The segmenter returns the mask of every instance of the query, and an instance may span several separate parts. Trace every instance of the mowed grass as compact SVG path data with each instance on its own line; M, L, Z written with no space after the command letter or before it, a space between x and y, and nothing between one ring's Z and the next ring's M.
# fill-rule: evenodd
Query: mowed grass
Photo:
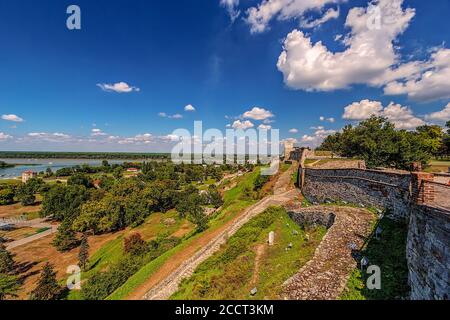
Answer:
M239 199L243 191L246 186L253 186L254 181L258 177L260 168L256 168L253 172L244 175L238 178L238 183L235 187L225 192L224 197L224 203L221 211L214 216L209 223L209 228L204 232L193 235L184 240L181 244L165 253L156 259L147 264L131 277L129 278L127 282L109 296L107 300L120 300L124 299L151 277L155 273L168 261L173 257L192 244L196 240L208 232L214 232L228 222L237 216L237 214L257 201L253 200L243 200Z
M283 283L297 272L305 263L311 259L317 246L326 232L325 228L320 227L307 232L303 230L291 220L283 208L269 208L246 224L216 253L199 266L192 277L183 281L178 291L170 298L176 300L243 300L280 299L281 292ZM272 247L267 244L268 236L271 231L275 231L275 243ZM253 296L249 293L253 288L257 288L257 293ZM289 244L292 244L292 249L288 249Z
M174 209L166 213L154 213L147 218L145 223L137 228L127 229L125 233L120 234L116 239L110 241L104 245L89 258L89 265L88 270L82 273L82 281L88 280L91 277L98 272L107 270L109 266L117 263L123 255L123 242L124 238L134 233L138 233L141 234L142 238L147 241L157 238L159 236L169 236L180 231L180 229L186 228L186 232L194 230L194 225L185 219L180 219L177 212ZM78 300L82 299L81 292L77 291L71 291L67 298L70 300Z

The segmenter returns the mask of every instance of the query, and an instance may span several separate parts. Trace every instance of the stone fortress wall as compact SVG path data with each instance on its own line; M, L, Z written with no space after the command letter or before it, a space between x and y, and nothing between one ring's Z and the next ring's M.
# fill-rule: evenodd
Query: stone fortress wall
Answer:
M303 163L307 156L303 154L299 169L298 185L307 199L315 203L338 202L338 201L391 210L391 218L405 221L408 225L408 236L406 252L408 263L412 299L429 299L448 300L450 296L450 279L449 275L450 265L450 207L444 202L450 198L450 189L441 184L437 185L432 174L420 172L415 172L380 170L369 170L357 168L321 169L305 167Z

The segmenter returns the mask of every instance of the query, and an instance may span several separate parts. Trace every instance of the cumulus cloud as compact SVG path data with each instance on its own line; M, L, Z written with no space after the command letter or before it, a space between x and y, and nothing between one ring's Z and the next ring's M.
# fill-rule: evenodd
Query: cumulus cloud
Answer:
M299 25L303 28L315 28L323 24L332 19L336 19L339 17L340 13L339 9L335 9L331 8L327 10L323 16L317 19L313 20L306 20L302 19Z
M8 121L17 122L23 122L24 120L20 117L14 114L5 114L0 117L4 120Z
M193 112L197 110L190 104L189 104L185 106L184 110L187 112Z
M252 110L248 111L243 114L243 118L244 118L262 121L260 120L266 120L270 118L274 117L273 113L270 111L263 108L255 107Z
M294 128L293 128L289 130L289 133L295 134L298 133L298 129Z
M411 100L422 101L429 101L441 99L450 99L450 49L441 48L435 50L431 56L430 61L421 63L417 62L408 64L412 71L400 80L389 82L384 89L384 93L387 95L407 95Z
M312 10L321 11L326 5L344 2L347 0L323 0L319 1L315 0L263 0L258 6L249 8L247 12L246 22L250 25L250 29L251 33L260 33L268 30L270 21L274 18L281 20L285 20L302 17L305 12Z
M264 130L271 130L272 128L272 126L271 125L261 124L258 126L259 129Z
M131 86L125 82L120 82L112 84L104 83L100 83L96 85L101 88L104 91L109 92L124 93L139 92L140 88L132 86Z
M388 106L384 107L380 101L371 101L366 99L359 102L355 102L344 108L343 119L361 121L369 118L373 115L386 117L390 122L394 123L397 129L403 129L410 130L425 124L423 120L414 115L412 110L409 107L391 102Z
M351 30L345 37L338 35L336 39L341 41L346 47L344 51L332 52L320 41L315 43L300 30L294 30L288 34L284 42L283 50L279 57L277 65L279 71L283 73L285 84L294 89L309 91L331 91L348 88L356 84L363 84L375 87L383 87L385 95L406 95L411 99L417 101L429 101L450 98L450 50L442 47L432 49L428 60L403 62L395 44L399 37L409 26L415 14L415 8L402 8L404 0L373 0L366 8L358 7L350 9L346 19L345 26Z
M240 129L244 130L255 127L254 126L254 125L251 121L247 120L243 121L239 120L237 120L232 124L232 128L236 129Z
M393 18L389 23L385 23L379 28L367 26L372 17L373 13L365 8L353 8L349 11L345 25L351 29L350 34L343 40L347 47L345 51L333 53L321 42L313 43L309 37L299 30L295 30L288 34L284 43L284 49L279 58L277 66L284 76L284 81L289 87L309 91L330 91L338 89L348 88L352 84L362 83L375 85L380 83L385 72L399 60L395 51L393 43L398 36L405 31L415 14L415 10L410 8L403 10L401 6L402 1L380 0L378 4L382 15L388 12Z
M320 145L326 137L335 133L337 132L334 130L327 130L322 127L317 127L313 135L305 135L301 138L300 142L306 146L311 147L316 147Z
M220 0L220 5L226 9L229 15L232 22L233 22L238 18L240 14L240 10L237 9L237 8L239 4L239 0Z
M443 110L436 112L431 113L425 116L425 119L428 120L442 121L443 122L450 121L450 103L448 103L444 108Z
M12 136L3 132L0 132L0 141L5 141L13 138L12 137Z

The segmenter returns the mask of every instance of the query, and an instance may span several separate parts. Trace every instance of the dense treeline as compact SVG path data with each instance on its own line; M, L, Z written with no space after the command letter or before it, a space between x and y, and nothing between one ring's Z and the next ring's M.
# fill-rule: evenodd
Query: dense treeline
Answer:
M50 217L61 223L54 241L56 248L61 251L69 250L79 245L77 233L89 233L98 234L120 230L128 226L135 227L143 223L152 212L165 212L176 208L180 216L188 219L196 225L199 232L207 228L208 219L204 212L205 206L220 207L223 201L220 194L215 185L211 184L207 190L201 192L196 188L197 184L213 178L215 182L221 180L225 171L239 170L239 167L226 166L174 164L170 162L152 162L137 164L141 171L137 176L124 178L122 172L128 165L112 167L105 161L101 167L103 171L90 174L90 167L84 167L84 171L72 171L66 184L55 184L43 193L41 216ZM247 166L248 170L252 170L252 166Z
M0 151L0 158L9 159L13 158L28 159L30 158L35 159L101 159L100 160L104 159L108 160L117 159L154 159L152 160L161 159L170 159L170 154L162 153L128 153L106 152L105 153L99 152L38 152L4 151Z
M389 122L386 118L373 116L369 119L360 123L356 126L349 125L343 128L343 130L327 137L318 150L328 150L344 157L364 159L368 167L391 167L401 169L410 169L413 162L421 162L423 166L426 166L431 158L443 158L450 157L450 122L447 123L448 132L444 132L440 126L434 125L425 125L418 127L414 131L400 130L395 130L395 125Z

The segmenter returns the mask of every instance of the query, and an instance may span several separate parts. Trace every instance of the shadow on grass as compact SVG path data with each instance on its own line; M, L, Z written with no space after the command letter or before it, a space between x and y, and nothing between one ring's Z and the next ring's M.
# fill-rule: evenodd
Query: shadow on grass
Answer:
M353 256L358 262L358 268L353 271L348 281L346 289L340 299L347 300L395 300L407 298L410 290L408 283L408 274L406 254L407 226L403 223L397 222L385 217L375 226L374 230L381 226L382 232L378 239L373 234L369 239L362 251L354 252ZM366 287L367 279L372 275L366 273L366 268L361 272L360 260L365 256L369 261L368 265L375 265L381 268L381 290L371 290Z

